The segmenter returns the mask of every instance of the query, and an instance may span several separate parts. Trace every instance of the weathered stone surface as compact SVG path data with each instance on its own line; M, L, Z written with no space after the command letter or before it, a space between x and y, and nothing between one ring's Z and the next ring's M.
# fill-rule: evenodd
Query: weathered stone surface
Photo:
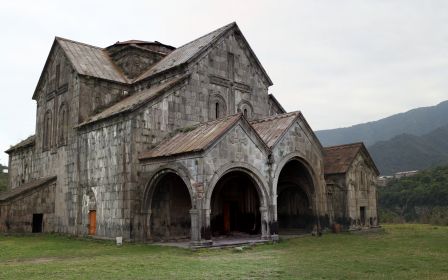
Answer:
M2 207L0 214L0 231L28 231L33 214L44 213L44 231L87 235L92 224L89 213L96 214L96 235L108 238L122 237L126 240L169 240L188 237L195 244L208 244L218 228L222 231L243 231L260 234L262 238L274 238L283 224L294 225L302 230L302 220L308 220L306 227L327 227L343 210L337 202L345 196L334 193L332 205L328 200L328 187L325 181L322 147L304 119L300 118L286 129L275 146L269 148L248 121L284 113L283 109L274 98L268 96L268 87L272 84L236 25L228 26L204 47L198 43L191 60L177 64L167 48L163 55L146 55L144 50L119 46L103 50L102 54L114 61L128 78L134 78L159 61L170 58L175 67L140 80L126 82L99 78L109 76L104 73L94 76L80 73L56 40L34 95L37 105L36 136L34 145L10 151L10 188L15 188L27 182L49 176L57 176L56 184L39 190L33 196L21 197ZM190 130L192 126L237 113L244 115L202 151L152 159L140 159L141 154L155 148L166 139L181 131ZM84 122L101 111L142 90L184 76L188 77L166 91L142 101L137 107L90 122ZM376 210L371 207L376 201L375 188L349 192L349 210L346 215L354 220L359 219L358 208L364 204L369 218ZM280 192L286 189L296 198L284 205L278 205ZM240 214L247 220L256 219L253 229L235 222L235 216ZM359 188L360 184L353 170L347 177L353 189ZM253 187L236 187L239 181ZM213 198L216 193L222 193L225 199ZM130 65L140 58L142 63L134 67ZM211 220L220 221L218 226L213 226ZM365 168L360 162L356 170ZM286 215L286 222L278 220ZM375 175L369 172L369 180Z

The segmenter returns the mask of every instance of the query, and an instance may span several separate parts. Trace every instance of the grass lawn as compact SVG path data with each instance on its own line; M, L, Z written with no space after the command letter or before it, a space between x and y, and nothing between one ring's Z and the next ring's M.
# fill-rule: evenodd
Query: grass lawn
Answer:
M326 234L321 237L303 237L245 249L241 252L231 249L203 249L195 251L141 244L126 244L121 247L114 246L113 242L78 239L55 235L17 236L0 236L0 279L433 279L448 279L448 227L437 227L426 225L384 225L385 232L365 234Z

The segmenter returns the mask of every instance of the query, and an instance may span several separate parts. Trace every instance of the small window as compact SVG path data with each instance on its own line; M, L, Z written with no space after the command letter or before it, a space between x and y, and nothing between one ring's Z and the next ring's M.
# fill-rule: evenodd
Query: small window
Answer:
M52 132L51 134L52 128L52 114L50 110L48 110L45 115L44 119L43 132L43 148L44 150L48 150L50 148L51 144L51 138Z
M217 120L220 116L220 112L219 108L220 110L219 102L216 102L215 105L215 117Z
M248 110L246 109L245 108L243 113L246 118L248 117Z

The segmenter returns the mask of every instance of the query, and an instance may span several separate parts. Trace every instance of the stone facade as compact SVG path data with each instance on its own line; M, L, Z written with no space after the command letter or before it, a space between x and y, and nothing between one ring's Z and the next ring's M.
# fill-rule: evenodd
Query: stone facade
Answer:
M59 232L80 235L95 235L107 238L121 236L125 239L138 241L157 240L189 239L195 244L207 244L218 235L242 232L269 239L288 231L329 227L335 215L329 207L324 172L323 148L302 115L298 112L287 114L278 102L268 91L271 81L236 24L232 23L176 49L157 42L129 41L115 44L104 49L56 37L33 97L37 104L36 135L7 150L10 157L10 188L6 193L20 193L15 199L0 200L1 207L22 209L6 218L4 209L0 212L1 231L29 231L29 222L33 214L43 214L43 232ZM34 196L25 196L25 188L37 180L54 176L56 183L50 186L36 188ZM373 193L360 192L348 198L355 201L350 211L375 199ZM165 146L184 136L184 141ZM162 154L153 156L164 149L172 149ZM354 189L359 182L352 177Z
M351 154L349 164L345 167L345 171L337 173L333 172L326 172L325 179L327 184L328 196L328 207L331 211L335 223L341 224L344 228L353 230L378 226L377 199L377 179L379 174L365 148L362 144L347 145L339 146L342 150L343 151L338 153L340 158L344 158L345 155L344 148L350 149L354 147L357 152ZM337 147L326 147L327 151Z

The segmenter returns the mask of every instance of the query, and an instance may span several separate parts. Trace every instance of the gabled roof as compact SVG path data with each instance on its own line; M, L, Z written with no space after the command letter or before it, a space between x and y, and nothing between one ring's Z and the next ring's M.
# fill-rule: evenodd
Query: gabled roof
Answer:
M249 122L261 137L266 144L271 148L277 144L277 143L286 132L289 128L297 119L300 113L299 111L291 112L292 113L281 114Z
M89 76L111 81L126 84L130 82L121 71L112 61L105 49L79 42L59 37L55 37L55 38L49 53L35 90L32 99L36 99L36 94L44 78L44 74L57 45L59 45L64 52L72 67L81 75Z
M58 178L55 176L51 177L48 177L31 181L23 185L4 192L0 192L0 202L4 201L9 200L25 193L33 190L42 186L43 186L52 181L54 181Z
M186 79L189 75L184 75L180 77L175 77L168 80L161 84L155 85L145 90L137 92L130 96L107 108L103 111L95 115L90 117L85 121L77 126L80 127L89 124L123 113L127 112L132 111L149 102L155 99L161 95L165 93Z
M231 23L190 42L176 49L161 60L148 70L138 77L135 81L140 81L154 75L179 66L188 62L201 53L207 49L211 44L217 40L224 34L229 30L237 24Z
M125 76L113 62L105 50L105 49L74 41L58 37L55 38L65 52L68 58L77 72L82 75L90 76L112 81L123 83L127 83L129 82Z
M141 81L152 76L189 63L193 61L212 46L216 42L230 30L235 29L238 33L242 34L235 22L233 22L188 43L178 48L169 54L133 81L136 82ZM257 64L271 86L272 82L250 46L243 36L241 36L249 51L254 58Z
M362 142L355 143L335 146L327 147L324 148L324 172L326 175L331 174L342 174L348 172L348 171L356 157L359 153L363 153L365 155L369 165L374 169L377 175L379 175L379 172L375 164L368 151Z
M241 113L233 115L224 117L220 119L207 122L188 128L182 129L176 134L174 136L163 142L155 148L142 154L139 160L174 156L175 155L181 155L202 152L206 150L211 146L228 131L241 121L246 124L251 129L267 151L270 149L265 144L262 139L250 125Z
M24 140L6 150L5 153L9 153L8 154L18 149L33 146L35 145L35 135L31 135L33 136L30 136Z
M262 137L264 142L271 148L275 146L282 138L292 125L298 120L302 121L305 126L316 144L318 145L319 149L323 149L320 142L307 122L300 111L296 111L290 113L280 114L257 120L254 120L250 122L259 135Z

